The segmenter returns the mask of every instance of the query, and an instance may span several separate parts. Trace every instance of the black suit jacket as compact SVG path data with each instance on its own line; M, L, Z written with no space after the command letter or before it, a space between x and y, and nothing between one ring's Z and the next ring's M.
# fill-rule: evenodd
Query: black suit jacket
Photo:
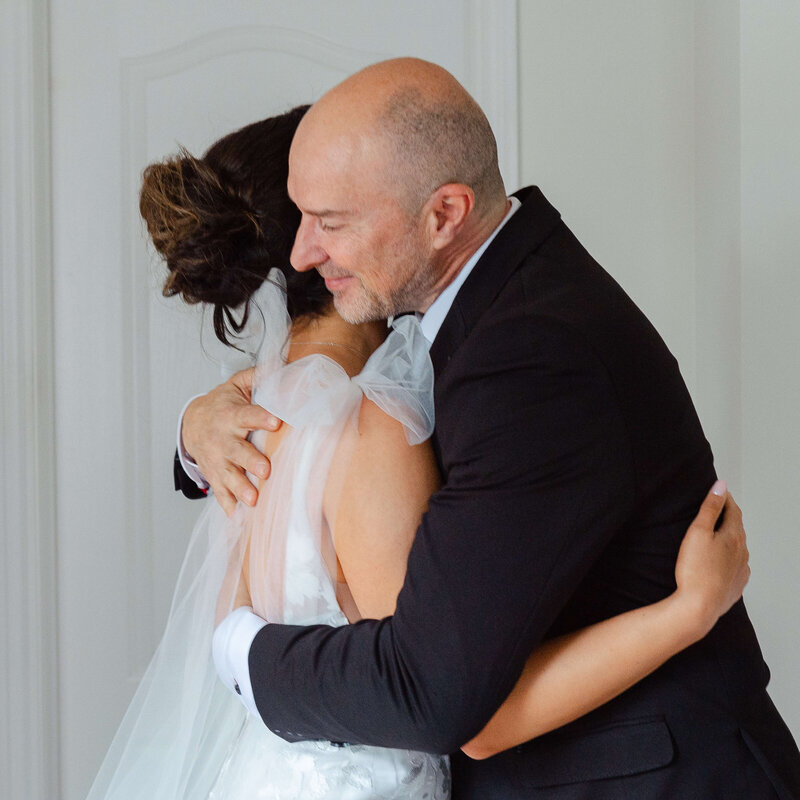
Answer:
M337 628L268 625L256 636L249 657L257 706L267 725L288 740L315 738L453 753L454 798L725 798L800 797L800 754L765 691L769 674L741 601L705 638L619 698L558 731L482 762L469 761L457 749L481 729L513 686L528 655L542 640L663 598L674 589L674 565L681 538L715 476L712 455L676 363L655 330L612 278L590 257L537 188L521 191L522 205L487 250L459 292L431 350L436 375L434 448L446 483L431 501L410 554L407 576L394 617Z
M175 491L180 490L188 499L199 499L207 496L207 492L200 489L197 485L186 473L182 467L177 449L176 449L173 462L173 477Z

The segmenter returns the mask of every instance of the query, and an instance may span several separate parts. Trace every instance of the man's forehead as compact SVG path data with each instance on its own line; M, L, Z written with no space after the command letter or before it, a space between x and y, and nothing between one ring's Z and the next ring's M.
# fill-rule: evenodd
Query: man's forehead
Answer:
M288 182L290 193L294 192L305 194L316 187L320 188L325 187L329 190L334 189L337 183L346 179L347 175L359 171L354 167L352 158L348 158L346 154L326 143L322 143L319 147L301 145L297 147L293 146L290 152Z
M329 114L313 115L310 110L307 116L301 120L292 142L289 155L290 167L308 172L320 169L331 170L356 170L374 168L385 161L387 155L385 139L376 123L368 124L362 119L358 120L352 119L344 123L341 118L334 118Z
M304 214L320 218L336 217L341 218L354 216L360 206L359 199L361 194L351 181L338 180L330 173L321 172L317 175L307 174L302 171L292 172L290 168L287 186L289 197Z
M340 157L332 157L328 154L303 148L291 154L287 186L290 198L305 213L321 217L355 215L359 208L372 204L389 189L379 177L385 173L368 160Z

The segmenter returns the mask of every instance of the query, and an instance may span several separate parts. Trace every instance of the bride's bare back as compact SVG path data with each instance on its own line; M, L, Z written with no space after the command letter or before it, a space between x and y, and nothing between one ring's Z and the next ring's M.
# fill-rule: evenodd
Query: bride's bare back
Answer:
M405 576L407 559L415 534L430 497L439 487L440 479L429 441L414 445L409 444L402 424L365 396L358 409L356 430L341 437L333 454L323 493L323 524L332 541L336 560L336 597L349 622L364 618L382 618L392 614ZM332 310L329 314L295 326L292 331L286 360L289 364L316 354L324 356L337 363L351 378L360 373L369 357L386 337L386 323L347 324ZM257 444L272 462L292 426L284 425L277 432L263 432ZM250 581L260 579L251 570L248 547L242 572L249 595ZM270 480L259 484L259 498L270 491ZM249 604L247 594L240 594L239 604Z

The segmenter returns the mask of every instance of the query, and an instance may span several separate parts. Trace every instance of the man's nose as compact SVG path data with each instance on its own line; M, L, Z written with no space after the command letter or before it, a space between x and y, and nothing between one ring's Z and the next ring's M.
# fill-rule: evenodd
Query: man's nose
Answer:
M327 260L327 253L317 244L316 220L303 216L297 231L290 257L290 261L295 270L302 272L310 270Z

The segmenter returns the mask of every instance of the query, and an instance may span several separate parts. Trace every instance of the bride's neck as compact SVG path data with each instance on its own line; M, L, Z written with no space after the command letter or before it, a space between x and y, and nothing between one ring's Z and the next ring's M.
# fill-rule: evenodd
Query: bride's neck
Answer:
M354 374L358 372L372 353L383 341L387 334L387 327L384 321L355 324L346 323L333 308L323 315L295 320L291 331L287 358L290 362L314 353L321 353L329 356L342 365L348 373Z

